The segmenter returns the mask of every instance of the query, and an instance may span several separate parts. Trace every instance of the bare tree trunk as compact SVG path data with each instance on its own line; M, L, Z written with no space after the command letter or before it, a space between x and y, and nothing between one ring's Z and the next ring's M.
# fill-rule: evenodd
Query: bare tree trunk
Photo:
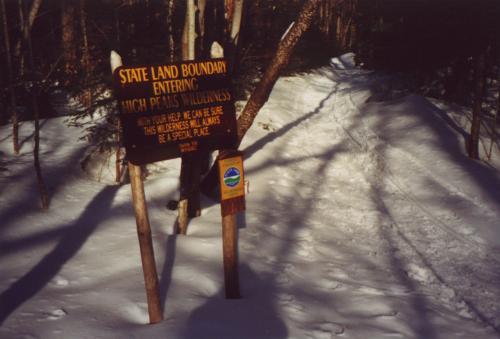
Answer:
M351 4L350 13L350 19L351 17L349 35L348 46L349 50L354 51L355 46L357 42L357 24L356 15L358 4L357 5L357 0L352 0Z
M234 45L237 45L241 25L243 10L243 0L234 0L234 9L232 18L230 36L231 40Z
M82 51L82 67L84 75L84 90L83 94L82 103L85 107L90 108L92 101L92 91L91 87L89 83L89 73L91 72L90 65L90 54L88 38L87 29L87 15L85 7L85 0L80 0L80 27L81 29L83 46Z
M17 113L17 109L15 91L13 83L13 78L12 69L13 69L11 52L10 45L10 38L8 30L7 16L6 11L5 4L5 0L1 0L0 4L2 13L2 17L4 33L4 40L6 57L7 67L7 78L9 90L10 104L10 108L12 127L12 132L13 150L15 154L19 154L20 149L19 140L19 135L18 131L19 127Z
M174 0L167 0L167 24L168 44L169 61L174 63L175 58L175 54L174 33L173 26L174 4L175 4Z
M203 58L205 51L205 20L206 4L206 0L197 0L197 13L196 17L198 30L197 34L198 34L196 41L195 53L198 57L202 56Z
M234 11L235 1L236 0L224 0L224 16L226 21L226 25L225 28L226 32L230 32L232 24Z
M227 42L224 46L225 56L228 61L230 70L235 73L237 66L238 44L240 32L242 18L243 12L243 0L232 0L230 7L228 9L232 9L232 12L227 14L228 19L227 23L229 27L227 38Z
M321 1L319 0L307 0L300 12L297 19L284 37L279 43L275 56L266 70L262 78L255 88L237 121L237 130L238 140L236 148L238 148L245 134L251 126L261 107L266 103L273 88L282 70L288 63L291 55L297 43L303 34L310 26L314 15ZM210 196L217 183L218 177L214 165L205 177L201 186L202 192Z
M40 141L39 108L37 100L37 82L33 81L34 85L32 89L32 105L34 116L35 127L34 138L35 145L34 146L34 164L40 196L41 206L44 209L48 209L49 205L49 199L45 183L43 177L40 162L39 155ZM28 61L34 78L36 73L34 62L33 52L31 40L31 31L28 25L33 25L28 22L25 26L24 29L26 40L26 45L28 53ZM35 1L41 2L41 0L35 0Z
M21 54L22 41L27 41L28 36L31 32L32 27L41 5L42 0L33 0L28 14L27 21L26 20L23 5L23 0L19 0L19 5L20 21L23 28L22 33L22 38L17 43L15 47L15 55L20 61L20 75L22 76L24 73L24 55Z
M195 60L195 25L196 25L195 18L196 7L195 6L194 0L187 0L186 7L186 13L182 39L182 56L183 60Z
M480 135L481 113L481 108L483 99L484 85L485 57L486 58L484 50L475 59L474 79L475 85L474 101L473 114L472 118L470 136L468 144L468 148L469 157L473 159L479 159L479 139Z
M201 214L200 201L199 184L201 172L201 162L199 157L192 154L184 154L181 159L180 188L179 216L178 218L179 224L178 231L185 233L187 226L187 216L196 217ZM182 39L182 54L183 60L195 60L195 41L196 9L194 0L187 0L186 9L185 21ZM181 221L185 224L180 224Z
M500 125L500 70L498 71L497 82L497 107L495 121L497 125Z
M333 18L333 0L326 0L321 3L319 10L320 10L319 28L324 35L326 40L326 41L330 42L332 37L331 36L332 21L334 24L335 20Z
M72 77L76 75L77 71L76 69L77 59L76 50L77 52L76 43L75 31L76 7L74 1L70 0L64 0L62 3L61 15L62 35L61 39L62 43L63 56L64 64L64 71L67 77Z

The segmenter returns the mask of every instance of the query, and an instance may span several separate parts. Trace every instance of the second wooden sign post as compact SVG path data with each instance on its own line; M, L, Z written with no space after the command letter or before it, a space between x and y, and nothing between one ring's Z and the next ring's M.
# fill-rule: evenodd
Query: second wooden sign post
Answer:
M245 210L245 191L243 161L243 153L238 151L225 150L220 152L218 160L219 175L221 202L223 250L223 260L226 298L235 299L240 297L238 265L237 227L236 216L237 213Z

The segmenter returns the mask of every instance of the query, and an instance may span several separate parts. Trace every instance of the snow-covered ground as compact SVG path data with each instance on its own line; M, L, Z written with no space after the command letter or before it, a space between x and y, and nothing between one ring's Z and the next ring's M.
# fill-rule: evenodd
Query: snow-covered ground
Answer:
M0 130L0 338L354 338L500 338L500 173L494 166L469 160L464 153L464 125L444 103L400 91L379 75L352 67L352 55L347 55L311 73L280 79L243 143L247 183L247 212L239 216L239 253L242 300L224 300L219 206L206 198L202 216L190 222L187 236L173 235L176 213L165 208L166 201L177 198L179 160L167 161L162 172L149 177L145 184L159 273L165 321L149 326L147 308L129 185L114 186L96 182L81 172L80 163L87 145L78 139L80 130L64 126L62 117L42 122L42 164L52 200L49 211L40 211L32 166L31 123L24 122L21 130L24 143L20 157L11 155L9 129L4 125ZM491 161L498 164L498 150Z

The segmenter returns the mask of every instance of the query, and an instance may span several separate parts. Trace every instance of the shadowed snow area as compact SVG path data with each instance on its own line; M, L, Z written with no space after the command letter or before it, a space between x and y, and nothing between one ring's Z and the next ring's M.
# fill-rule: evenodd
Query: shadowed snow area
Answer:
M245 177L248 181L247 212L238 216L240 276L243 299L229 300L224 299L220 206L204 198L202 217L191 220L186 237L173 234L176 212L164 208L167 201L177 198L179 160L165 161L145 183L165 320L158 325L148 325L147 306L129 185L109 186L93 181L79 167L87 148L75 127L66 127L60 117L42 122L42 164L52 200L49 211L38 210L38 198L32 162L32 123L24 122L21 129L23 144L21 156L12 155L8 126L1 126L0 153L0 338L421 338L500 338L500 172L493 166L468 159L463 149L467 127L456 123L452 112L439 108L435 101L402 91L388 83L388 77L354 67L352 53L332 60L330 65L305 74L281 78L241 145L245 155ZM493 163L498 163L499 154L494 154Z

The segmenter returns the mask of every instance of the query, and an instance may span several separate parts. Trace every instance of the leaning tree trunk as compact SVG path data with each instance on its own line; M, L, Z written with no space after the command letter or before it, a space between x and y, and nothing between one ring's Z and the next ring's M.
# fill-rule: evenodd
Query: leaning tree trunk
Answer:
M41 168L39 156L40 140L39 108L37 100L37 82L33 81L34 85L32 89L32 106L33 110L35 127L34 136L34 142L35 142L33 154L34 154L34 164L40 196L41 206L44 209L48 209L49 205L49 199ZM35 77L36 72L34 62L33 52L31 38L31 32L28 22L24 29L26 40L26 44L28 55L28 60L33 77ZM38 2L42 0L34 0Z
M253 92L237 121L238 137L238 146L252 124L261 107L266 103L273 88L282 70L288 63L291 55L297 43L303 34L309 27L315 12L321 0L308 0L303 7L296 21L283 39L279 43L275 56L266 70L265 73Z
M12 59L10 45L7 18L6 10L5 5L5 0L1 0L0 3L2 13L2 17L4 33L4 41L6 57L7 69L7 77L9 92L11 120L12 124L12 132L13 150L15 154L19 154L20 149L19 140L19 135L18 131L19 127L16 106L16 99L14 87L13 83L12 64Z
M300 12L297 19L287 33L279 43L276 53L266 70L262 78L255 88L237 121L237 132L238 140L236 148L238 148L244 136L253 123L261 107L266 103L273 88L282 70L288 63L292 53L298 41L311 24L314 15L321 1L319 0L307 0ZM211 195L217 183L218 178L216 169L213 165L209 172L204 179L201 188L205 194Z
M485 60L486 56L483 50L476 58L475 62L474 71L474 83L475 88L474 95L474 103L472 120L471 127L470 136L468 144L468 153L470 158L475 159L479 159L479 138L480 134L481 114L481 108L483 99L484 83Z

